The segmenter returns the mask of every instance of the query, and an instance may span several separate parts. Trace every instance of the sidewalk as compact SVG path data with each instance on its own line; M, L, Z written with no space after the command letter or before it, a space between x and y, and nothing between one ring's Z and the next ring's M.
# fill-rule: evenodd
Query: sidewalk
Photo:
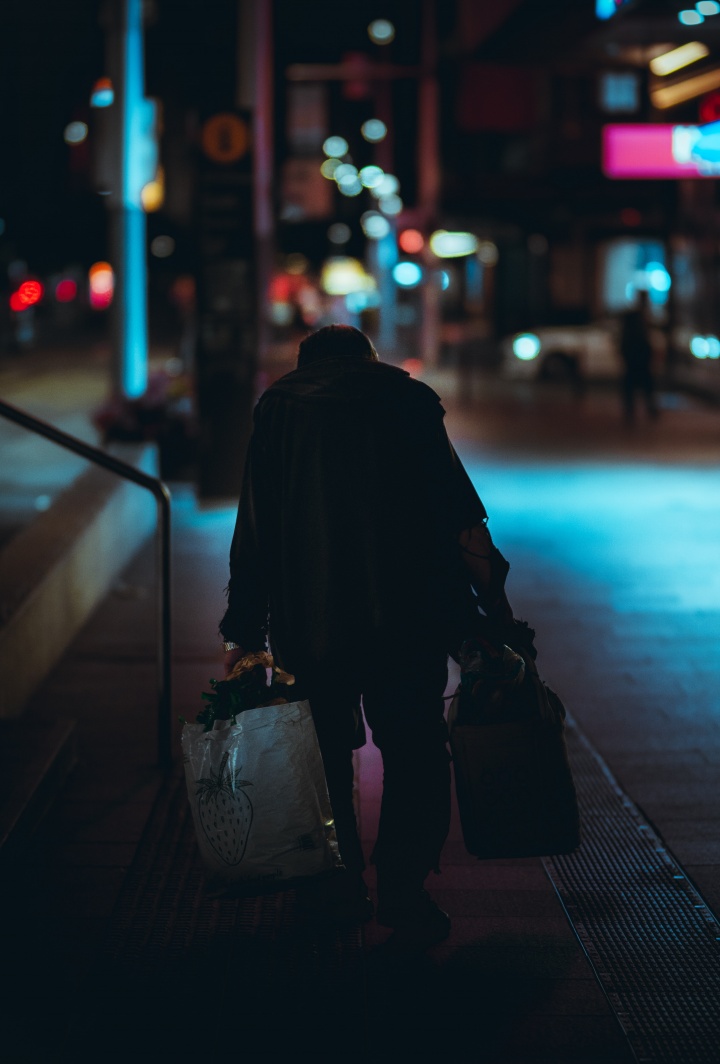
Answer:
M13 986L3 999L0 1056L11 1064L107 1060L191 1061L218 1053L256 1060L439 1060L462 1064L624 1064L634 1057L540 861L477 862L465 853L455 816L440 876L428 885L454 919L449 942L408 964L381 949L386 933L370 922L361 933L318 935L297 922L292 892L239 903L206 899L181 780L164 778L154 764L155 715L153 553L150 545L126 572L26 711L37 719L68 715L79 719L81 761L22 863L2 875L2 948ZM691 411L622 441L600 404L551 424L541 404L528 404L522 437L500 401L453 412L451 431L491 511L494 534L512 561L512 600L520 614L541 625L539 662L634 799L641 803L716 906L718 896L716 768L720 754L711 703L718 669L713 632L717 507L707 491L718 479L712 468L717 416ZM231 507L198 508L190 492L179 487L174 498L174 714L192 718L209 679L221 671L216 635L235 511ZM379 805L380 767L371 744L359 754L359 801L363 839L370 850ZM569 532L557 507L567 495L586 504L587 521ZM655 461L672 468L660 487L648 488L642 471ZM685 1013L690 1027L696 1007L717 1008L698 985ZM617 486L633 516L614 526ZM606 902L606 883L599 880L586 893ZM632 967L633 959L618 942L615 961ZM691 943L678 938L675 969ZM654 895L657 918L662 929L664 896ZM536 454L527 442L536 436L544 442ZM686 1064L687 1054L657 1058ZM630 556L642 544L640 566ZM553 461L542 468L543 448Z
M97 612L63 662L27 709L29 714L68 713L80 718L81 762L29 852L21 876L6 877L4 904L6 955L15 977L2 1028L8 1062L108 1059L194 1060L199 1052L252 1050L249 1060L279 1059L291 1051L296 1059L493 1061L499 1064L620 1064L633 1059L539 860L478 862L464 852L456 816L444 855L443 874L430 886L454 919L451 939L423 958L409 962L385 954L380 946L388 934L371 922L363 931L314 938L295 923L293 894L239 902L208 901L202 894L200 866L191 847L185 795L153 768L154 698L151 551L145 551ZM230 509L198 511L190 495L181 493L175 501L175 715L193 716L208 678L220 671L215 634L234 515ZM370 744L358 755L361 832L369 850L379 807L381 773L377 752ZM140 840L149 817L152 837ZM158 793L164 806L151 815Z

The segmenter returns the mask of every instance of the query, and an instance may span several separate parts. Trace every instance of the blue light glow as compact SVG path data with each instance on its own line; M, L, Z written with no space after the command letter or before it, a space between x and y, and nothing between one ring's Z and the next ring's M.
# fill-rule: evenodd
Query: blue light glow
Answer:
M699 359L704 359L708 357L709 353L709 345L706 337L698 335L693 337L690 342L690 349L693 356Z
M369 165L362 168L359 173L360 180L364 186L371 189L377 187L382 181L384 177L384 172L381 167L374 165Z
M91 106L95 108L106 108L111 106L114 102L114 91L112 87L105 86L97 89L92 92L90 100Z
M662 263L656 262L648 262L645 268L646 277L649 288L661 293L665 293L669 291L671 287L671 279L670 275Z
M357 174L346 174L339 179L337 183L339 192L348 197L354 197L360 194L363 190L363 186Z
M422 271L419 265L413 262L405 261L401 261L393 268L392 273L393 278L398 285L405 288L410 288L415 287L422 281Z
M386 236L391 232L391 225L387 218L378 212L374 211L367 211L361 217L361 226L366 237L373 240L380 240Z
M344 156L348 151L348 143L343 137L337 136L331 136L326 139L323 144L323 151L327 156L336 158Z
M124 394L130 398L136 398L144 394L147 388L148 363L147 338L146 265L146 228L144 211L136 209L129 209L124 212L124 238L126 242L126 272L124 293L118 292L118 306L124 308L124 313L117 312L121 323L123 359L122 372L123 376L122 385Z
M595 11L597 19L606 20L611 18L630 0L595 0Z
M361 127L361 132L364 139L371 143L377 143L383 140L387 134L387 128L384 122L376 118L366 120Z
M540 339L537 335L530 333L525 333L516 335L513 341L513 352L516 357L523 361L530 361L537 357L540 351L541 345Z
M677 18L684 25L696 25L701 24L704 20L703 15L696 10L687 9L679 12Z
M375 19L368 27L368 34L374 43L381 45L389 44L395 38L395 28L392 22L386 19Z

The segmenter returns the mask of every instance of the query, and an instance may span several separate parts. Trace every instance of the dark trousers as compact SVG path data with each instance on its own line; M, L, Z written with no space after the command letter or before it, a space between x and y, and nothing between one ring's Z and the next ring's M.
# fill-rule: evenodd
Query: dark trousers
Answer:
M377 867L380 892L421 886L429 871L438 868L441 851L448 833L450 817L450 777L443 695L447 680L447 654L436 649L409 657L396 650L369 656L361 668L343 672L334 667L314 669L302 679L310 701L324 763L341 855L350 871L361 871L365 867L353 805L353 748L363 743L360 701L374 742L382 754L384 775L381 811L377 840L371 859Z
M647 414L653 419L657 414L653 374L649 366L642 366L627 368L623 380L623 408L625 419L628 423L634 422L635 414L636 393L640 392L643 397Z

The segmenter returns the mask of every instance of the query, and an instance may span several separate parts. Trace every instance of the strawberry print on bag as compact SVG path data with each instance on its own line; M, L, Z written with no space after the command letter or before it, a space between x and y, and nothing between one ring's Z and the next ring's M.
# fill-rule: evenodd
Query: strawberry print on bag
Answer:
M210 769L210 776L196 780L197 809L202 829L213 851L228 866L238 865L244 857L253 819L253 804L244 789L253 785L250 781L240 779L231 771L225 772L229 755L226 750L217 773Z

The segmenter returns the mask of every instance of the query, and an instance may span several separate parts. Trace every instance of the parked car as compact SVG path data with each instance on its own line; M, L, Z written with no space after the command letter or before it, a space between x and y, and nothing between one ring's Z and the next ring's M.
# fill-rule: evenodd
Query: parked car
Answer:
M565 380L579 382L595 380L617 380L622 372L622 364L618 349L619 324L615 321L606 321L588 325L569 326L543 326L533 330L506 337L501 341L501 376L511 380Z

